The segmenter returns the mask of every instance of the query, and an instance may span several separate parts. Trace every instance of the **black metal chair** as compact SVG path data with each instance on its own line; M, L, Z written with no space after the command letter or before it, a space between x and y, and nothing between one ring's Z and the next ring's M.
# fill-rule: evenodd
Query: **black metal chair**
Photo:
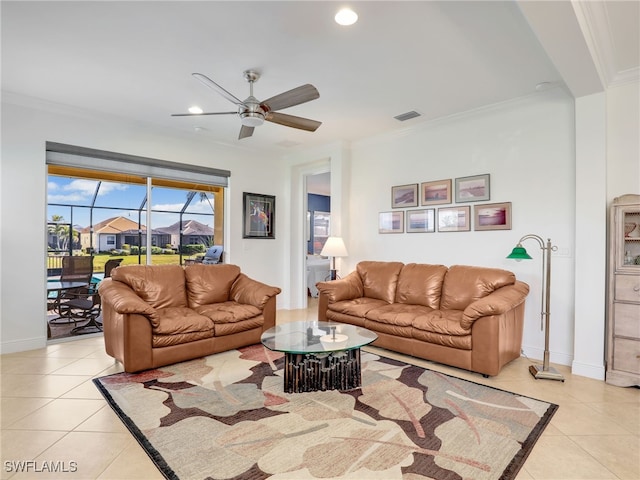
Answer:
M71 282L82 283L89 287L93 274L93 256L65 256L62 262L62 270L60 278L60 282ZM71 289L58 291L55 298L50 299L47 309L56 313L57 317L48 322L52 324L60 324L77 323L78 321L71 315L69 310L65 305L69 300L73 299L85 289L85 287L80 287Z
M98 320L101 313L101 303L98 291L97 284L91 283L87 288L80 292L75 292L74 297L66 301L63 308L67 311L69 316L75 318L77 322L86 320L86 323L78 326L71 330L71 334L77 334L96 333L103 330L102 323ZM121 263L123 259L110 259L105 264L104 278L110 277L113 270Z
M119 259L112 259L108 260L105 264L104 278L107 278L111 276L111 273L113 269L120 265L120 263L124 260L121 258L117 258Z

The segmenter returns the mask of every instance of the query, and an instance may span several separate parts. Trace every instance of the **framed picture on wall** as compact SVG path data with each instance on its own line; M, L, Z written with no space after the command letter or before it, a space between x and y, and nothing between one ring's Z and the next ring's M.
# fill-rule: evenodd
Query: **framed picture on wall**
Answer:
M413 207L418 206L418 184L407 184L409 185L392 186L392 208Z
M406 229L407 233L424 233L435 232L435 209L421 209L417 210L407 210L406 215Z
M473 176L456 178L455 181L455 202L464 202L485 201L490 199L490 175L487 174Z
M452 182L450 178L445 180L441 180L421 183L421 200L420 204L423 206L441 204L447 204L451 203L451 190Z
M470 231L470 206L459 206L455 207L438 208L438 232L449 232Z
M511 230L511 211L512 209L511 202L505 202L503 203L486 204L478 205L474 205L474 218L475 216L474 230L480 231L487 230Z
M389 212L379 212L379 233L383 234L392 233L404 233L404 211L391 211Z
M251 193L243 192L243 238L252 238L275 239L275 196Z

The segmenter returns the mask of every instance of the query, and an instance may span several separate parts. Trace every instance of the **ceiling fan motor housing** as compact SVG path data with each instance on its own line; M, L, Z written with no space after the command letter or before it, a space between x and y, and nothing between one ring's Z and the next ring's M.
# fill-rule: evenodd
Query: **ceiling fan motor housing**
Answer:
M252 96L249 96L240 107L238 111L242 125L249 127L256 127L262 125L264 122L266 113L256 98Z

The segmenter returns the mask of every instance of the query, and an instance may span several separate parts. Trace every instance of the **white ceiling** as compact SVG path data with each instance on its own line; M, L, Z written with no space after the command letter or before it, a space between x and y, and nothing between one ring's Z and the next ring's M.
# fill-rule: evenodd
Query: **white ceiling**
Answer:
M638 73L638 2L585 2L574 7L571 2L395 1L351 2L360 19L351 27L340 27L332 19L341 3L304 1L93 2L2 2L2 90L5 99L25 96L199 135L218 142L286 154L293 150L340 141L353 141L514 98L534 94L540 81L581 94ZM251 68L263 73L253 93L261 100L309 82L320 91L320 99L282 111L324 122L315 134L265 122L250 139L237 140L240 123L236 116L170 117L196 103L206 111L233 111L235 106L191 77L192 72L202 72L242 100L250 92L241 72ZM423 116L400 124L393 116L414 110Z

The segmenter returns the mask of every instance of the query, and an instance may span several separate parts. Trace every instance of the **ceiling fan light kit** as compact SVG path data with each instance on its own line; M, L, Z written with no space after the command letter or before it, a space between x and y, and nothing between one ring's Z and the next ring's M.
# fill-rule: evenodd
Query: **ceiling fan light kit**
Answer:
M320 126L321 122L301 117L281 113L277 111L314 100L319 98L319 92L312 84L306 84L270 98L261 102L253 95L253 85L260 77L260 73L253 70L248 70L242 73L250 86L250 94L243 102L208 77L200 73L192 73L194 77L206 86L212 89L237 106L238 110L234 112L200 112L189 109L189 113L175 114L171 116L220 115L237 114L240 118L241 128L238 139L252 136L255 127L261 126L266 121L289 127L313 132Z

